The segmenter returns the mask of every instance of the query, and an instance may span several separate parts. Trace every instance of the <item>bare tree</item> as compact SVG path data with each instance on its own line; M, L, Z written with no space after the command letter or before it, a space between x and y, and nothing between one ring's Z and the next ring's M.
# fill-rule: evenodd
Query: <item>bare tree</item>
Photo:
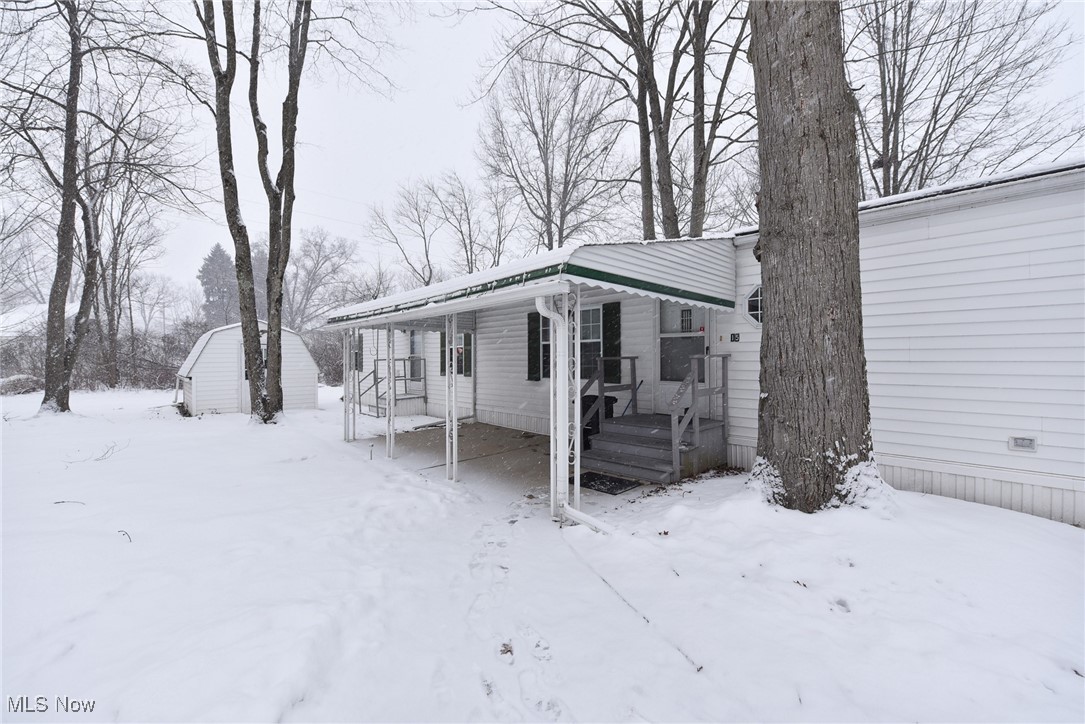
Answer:
M390 213L380 206L370 208L369 235L382 244L395 248L406 273L407 286L427 286L441 280L443 275L438 260L438 233L445 224L438 202L431 190L432 186L429 182L416 181L399 184Z
M281 379L281 339L284 282L292 243L300 88L312 53L314 61L321 56L347 76L372 87L388 80L374 66L385 44L374 31L380 21L376 6L346 3L315 6L307 0L265 7L260 0L252 1L247 51L240 47L233 1L222 2L222 35L220 39L213 0L192 4L200 27L194 32L177 23L176 35L198 39L204 43L215 86L214 113L224 208L235 247L245 365L248 372L253 415L265 422L273 422L284 406ZM268 236L266 364L262 353L249 233L241 215L233 147L234 139L230 103L239 56L248 61L248 111L258 144L255 159L268 209ZM264 65L279 56L285 56L286 89L282 99L278 142L279 162L276 170L271 162L271 134L260 108L260 82Z
M564 0L540 6L494 2L522 23L523 31L512 39L516 49L544 39L564 45L589 62L582 65L583 71L610 80L620 87L636 115L642 233L645 238L655 238L657 221L664 236L678 238L684 225L692 236L702 235L710 169L754 142L752 98L742 82L741 52L749 35L744 1L729 2L671 0L646 7L642 0L621 0L605 5L589 0ZM681 219L676 194L674 147L689 133L691 139L689 219Z
M820 0L795 1L753 0L751 56L755 75L761 176L759 244L764 312L761 348L759 421L756 463L750 477L761 482L771 501L806 512L820 510L841 496L857 466L873 464L860 286L858 204L860 195L855 126L855 103L845 79L839 3Z
M47 296L47 285L44 278L48 261L44 258L42 241L37 237L48 224L43 217L43 211L27 199L6 198L0 201L0 310L7 310L24 303L45 303Z
M871 194L887 196L941 184L960 177L1010 170L1043 158L1051 161L1075 148L1085 133L1080 112L1080 97L1053 104L1037 98L1036 89L1043 87L1052 69L1061 62L1072 39L1068 26L1054 19L1057 2L984 2L977 0L866 0L851 2L845 12L850 80L860 103L859 128L863 171Z
M52 221L56 228L55 269L50 290L46 329L45 380L42 410L68 411L72 374L90 321L97 290L101 220L97 210L113 177L110 172L123 166L107 160L114 145L130 146L138 143L140 124L134 120L146 109L144 89L170 82L188 89L190 80L183 63L168 60L160 39L141 11L109 0L58 0L53 3L6 3L0 33L0 85L4 96L0 108L0 135L8 180L38 177L41 200L51 195L58 210ZM75 244L81 230L83 239L84 277L79 309L69 331L65 306L72 288ZM19 173L30 166L34 174Z
M487 97L485 117L480 135L479 156L488 174L506 189L518 195L522 207L530 219L539 248L557 249L570 240L588 238L608 226L608 211L616 194L619 177L616 148L623 125L614 110L616 99L613 83L583 70L584 60L569 60L552 52L537 48L525 50L508 64L498 88Z
M134 337L138 331L148 335L157 329L164 336L169 327L169 314L183 305L184 292L173 279L167 276L145 273L135 274L129 286L129 297L131 333Z
M301 232L301 241L291 259L284 286L284 322L292 329L300 332L322 322L325 313L352 300L348 295L355 277L353 269L355 263L356 243L343 237L332 238L324 229L318 227Z
M379 256L376 264L363 271L355 271L351 278L349 285L345 294L345 298L351 301L367 301L389 295L395 290L395 276L389 268L384 265Z
M132 302L132 280L140 267L162 256L161 231L153 220L161 203L170 203L172 195L169 186L177 172L188 169L176 161L176 144L174 131L158 123L145 110L132 114L132 132L123 144L115 136L100 144L95 144L93 128L86 135L82 145L86 148L99 147L102 151L96 164L88 163L83 186L88 197L87 213L94 216L92 225L98 237L99 257L93 265L98 273L93 319L98 338L99 365L107 386L114 387L121 383L120 338L127 317L130 344L135 344ZM85 255L80 255L80 263L85 278L92 266ZM135 361L135 348L129 347L129 361Z
M429 184L429 190L436 201L444 227L453 238L455 249L453 263L460 272L467 274L499 265L507 252L517 216L515 204L511 203L510 194L504 194L496 183L488 184L479 192L455 172L446 172L439 182Z

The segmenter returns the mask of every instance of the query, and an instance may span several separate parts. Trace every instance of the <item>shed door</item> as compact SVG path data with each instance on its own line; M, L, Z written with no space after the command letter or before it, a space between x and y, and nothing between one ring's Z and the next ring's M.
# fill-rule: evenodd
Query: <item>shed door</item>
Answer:
M238 360L238 368L240 412L247 414L251 414L251 403L248 377L244 361L244 352L243 343L239 342L237 358Z

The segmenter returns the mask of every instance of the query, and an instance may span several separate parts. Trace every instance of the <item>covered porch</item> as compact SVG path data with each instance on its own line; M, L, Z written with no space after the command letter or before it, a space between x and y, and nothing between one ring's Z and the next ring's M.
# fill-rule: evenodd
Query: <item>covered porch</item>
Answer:
M462 448L460 422L482 422L538 435L529 446L544 452L552 518L595 524L582 510L582 472L595 471L646 482L668 482L723 462L727 409L727 356L712 349L714 313L733 309L731 246L715 239L627 244L596 244L558 250L433 286L338 311L327 324L343 331L344 397L344 440L354 440L357 412L355 355L361 330L383 330L383 348L376 353L385 362L387 379L397 379L397 345L409 338L413 356L415 336L427 333L426 355L431 363L430 415L444 416L441 432L428 432L430 456L443 447L443 458L430 464L444 467L446 479L459 481L466 456ZM396 458L396 385L387 385L385 454ZM526 437L499 443L512 450ZM675 330L660 331L663 317ZM679 278L681 287L666 283Z

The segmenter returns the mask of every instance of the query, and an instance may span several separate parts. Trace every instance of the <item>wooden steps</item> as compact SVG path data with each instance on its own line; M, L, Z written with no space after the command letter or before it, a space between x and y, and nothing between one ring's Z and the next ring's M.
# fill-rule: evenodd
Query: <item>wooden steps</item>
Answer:
M671 417L663 414L644 414L603 420L600 433L590 437L591 448L581 453L581 469L645 482L664 483L679 480L682 473L673 469L671 441ZM685 459L694 449L692 423L684 433L680 450L683 457L683 468L687 467ZM722 435L723 422L701 418L700 423L702 439L714 431Z

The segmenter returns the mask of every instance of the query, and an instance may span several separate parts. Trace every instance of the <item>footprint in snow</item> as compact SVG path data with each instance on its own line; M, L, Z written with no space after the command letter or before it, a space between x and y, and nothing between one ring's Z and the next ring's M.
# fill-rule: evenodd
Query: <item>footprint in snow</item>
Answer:
M506 721L522 720L523 717L504 699L492 678L482 675L481 680L482 691L493 706L493 710L499 720Z
M538 672L529 669L521 672L518 678L521 700L526 707L531 711L531 718L538 717L550 721L559 721L564 715L564 706L560 699L550 696L540 685Z
M452 687L448 684L444 661L439 660L431 677L431 689L437 701L443 705L448 704L451 700L453 692Z
M548 661L551 659L550 646L546 639L540 636L534 629L529 626L523 626L518 629L518 635L523 639L528 642L533 657L540 661Z

